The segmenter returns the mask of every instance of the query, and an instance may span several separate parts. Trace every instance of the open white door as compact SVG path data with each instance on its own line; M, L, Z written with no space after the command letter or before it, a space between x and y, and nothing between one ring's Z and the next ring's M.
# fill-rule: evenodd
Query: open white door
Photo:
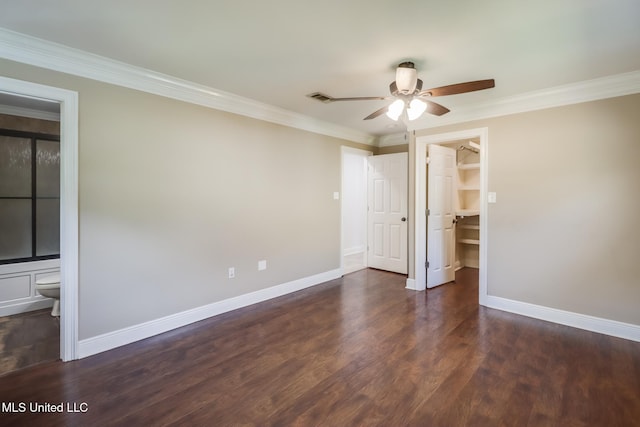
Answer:
M456 164L456 150L454 149L432 144L428 146L429 165L428 170L428 189L427 244L427 281L426 286L429 288L453 281L455 277L455 235L454 231L455 213L454 199Z
M407 196L408 174L408 153L403 153L369 156L368 191L368 263L369 267L406 274L408 269L407 262Z

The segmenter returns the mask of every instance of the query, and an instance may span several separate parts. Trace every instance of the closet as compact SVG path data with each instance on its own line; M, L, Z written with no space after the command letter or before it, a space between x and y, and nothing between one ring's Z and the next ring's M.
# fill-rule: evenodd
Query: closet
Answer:
M480 204L480 169L479 144L473 141L458 143L456 147L457 153L457 175L456 190L457 196L455 233L456 237L456 269L467 267L479 268L479 260L480 228L479 224Z

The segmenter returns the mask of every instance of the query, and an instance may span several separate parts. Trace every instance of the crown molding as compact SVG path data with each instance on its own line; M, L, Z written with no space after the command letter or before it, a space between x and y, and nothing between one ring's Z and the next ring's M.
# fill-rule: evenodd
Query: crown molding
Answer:
M620 74L529 92L514 96L495 100L489 103L474 105L460 108L442 117L425 117L412 123L411 130L424 129L465 122L539 110L633 94L640 93L640 70L631 72Z
M254 100L171 76L96 55L59 44L0 28L0 57L10 60L64 73L146 92L157 95L286 126L368 145L373 145L375 140L374 136L357 130L323 121Z
M182 101L307 131L378 147L405 144L404 133L377 137L357 130L327 122L220 90L124 63L23 34L0 28L0 57L10 60L146 92ZM559 86L495 100L489 103L466 106L441 117L426 116L411 123L407 131L418 130L531 111L633 94L640 92L640 70L631 72Z

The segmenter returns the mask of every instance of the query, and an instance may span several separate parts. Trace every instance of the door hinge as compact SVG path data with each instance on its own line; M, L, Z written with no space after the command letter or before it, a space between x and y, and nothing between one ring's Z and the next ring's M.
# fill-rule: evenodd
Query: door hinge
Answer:
M426 216L429 216L430 214L430 209L426 209L425 213L426 211Z
M425 268L428 269L429 267L429 261L426 261L425 264Z

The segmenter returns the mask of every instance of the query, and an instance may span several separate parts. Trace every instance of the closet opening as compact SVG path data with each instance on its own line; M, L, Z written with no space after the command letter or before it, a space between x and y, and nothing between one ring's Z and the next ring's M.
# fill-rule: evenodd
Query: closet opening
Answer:
M463 271L478 275L479 301L482 305L487 296L486 268L487 228L487 183L488 133L486 128L444 134L416 137L415 207L416 211L415 237L415 289L421 290L453 282L457 272Z

